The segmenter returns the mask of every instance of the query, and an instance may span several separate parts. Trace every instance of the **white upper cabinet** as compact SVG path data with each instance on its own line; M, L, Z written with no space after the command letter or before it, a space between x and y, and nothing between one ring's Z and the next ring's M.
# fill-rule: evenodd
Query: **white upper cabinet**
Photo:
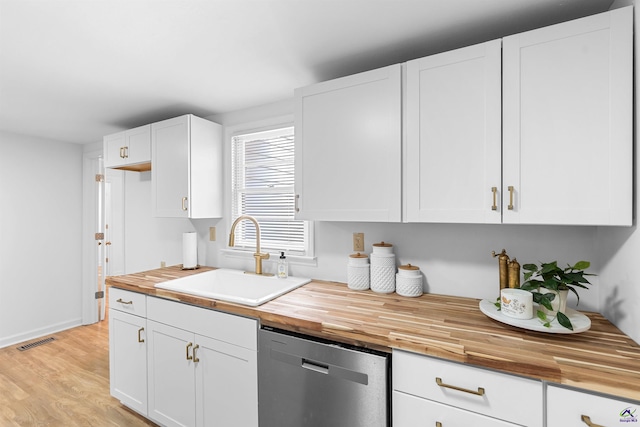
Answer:
M151 164L151 125L147 125L105 136L103 139L104 153L104 167L109 168L137 171L149 171Z
M500 191L501 185L501 40L493 41L411 61L406 64L406 133L404 157L405 171L404 221L410 222L501 223Z
M295 182L297 202L297 218L313 220L401 222L401 135L402 131L401 114L401 64L383 68L317 84L295 90Z
M153 212L156 217L207 218L217 218L222 216L222 145L221 125L189 114L151 124L152 146L152 198Z
M628 7L508 37L503 40L503 223L601 225L632 225L632 107L633 103L632 58L632 8Z

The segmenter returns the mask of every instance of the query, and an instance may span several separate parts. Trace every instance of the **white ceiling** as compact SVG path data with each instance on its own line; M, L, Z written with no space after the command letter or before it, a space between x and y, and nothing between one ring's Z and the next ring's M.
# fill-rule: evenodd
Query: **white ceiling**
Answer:
M208 116L292 98L294 88L550 24L608 10L611 0L0 0L0 130L75 143L100 142L103 135L186 113Z

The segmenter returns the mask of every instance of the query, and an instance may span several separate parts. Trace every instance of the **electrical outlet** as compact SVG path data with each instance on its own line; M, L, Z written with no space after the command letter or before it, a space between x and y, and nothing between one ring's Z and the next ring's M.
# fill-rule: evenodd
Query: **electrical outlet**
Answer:
M364 252L364 233L353 233L353 250L356 252Z
M160 264L161 268L165 268L166 267L166 263L165 261L161 261Z
M216 227L209 227L209 240L212 241L216 241Z

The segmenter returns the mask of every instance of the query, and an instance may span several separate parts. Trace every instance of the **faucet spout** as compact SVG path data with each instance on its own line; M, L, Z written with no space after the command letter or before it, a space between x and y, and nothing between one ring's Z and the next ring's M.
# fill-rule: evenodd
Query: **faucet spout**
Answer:
M262 268L262 260L270 257L269 253L261 253L260 240L261 233L258 221L254 217L247 215L241 215L232 223L229 239L229 247L235 247L235 230L239 222L243 220L247 220L252 221L254 225L256 230L256 249L254 254L255 262L255 275L268 275L263 273Z

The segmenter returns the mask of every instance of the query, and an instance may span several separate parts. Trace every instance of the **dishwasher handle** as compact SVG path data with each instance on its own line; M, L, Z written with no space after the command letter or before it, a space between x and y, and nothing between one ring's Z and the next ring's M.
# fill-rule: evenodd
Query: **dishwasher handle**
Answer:
M320 363L309 359L302 358L302 360L301 367L305 369L311 370L320 373L325 374L329 374L329 365Z

